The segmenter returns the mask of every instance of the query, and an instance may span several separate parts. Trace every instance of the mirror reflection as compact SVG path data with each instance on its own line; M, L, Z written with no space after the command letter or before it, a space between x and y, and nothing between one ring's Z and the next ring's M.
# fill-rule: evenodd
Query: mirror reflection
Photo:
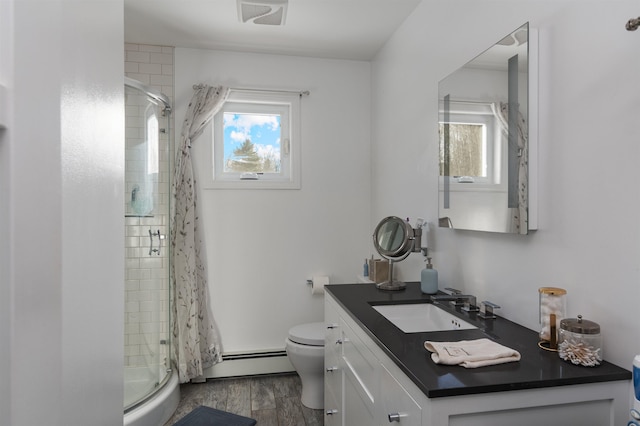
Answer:
M439 82L439 127L440 147L439 224L444 227L495 232L527 234L529 230L528 194L529 190L529 130L529 32L528 23L520 27L474 59Z

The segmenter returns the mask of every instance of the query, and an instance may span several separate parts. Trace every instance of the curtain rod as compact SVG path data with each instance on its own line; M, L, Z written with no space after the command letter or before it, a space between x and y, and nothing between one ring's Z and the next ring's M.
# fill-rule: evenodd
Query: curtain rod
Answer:
M306 96L310 95L310 91L307 90L303 91L288 90L268 89L241 88L236 88L232 87L229 89L233 91L256 92L282 93L290 93L297 94L300 96ZM201 88L205 85L201 84L192 85L194 90L196 90Z

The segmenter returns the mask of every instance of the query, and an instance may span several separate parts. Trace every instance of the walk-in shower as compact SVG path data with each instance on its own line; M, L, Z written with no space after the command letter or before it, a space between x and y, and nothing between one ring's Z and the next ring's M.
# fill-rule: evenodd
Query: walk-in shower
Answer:
M169 300L170 249L169 245L171 156L172 150L171 123L171 105L168 97L135 80L125 78L125 188L126 192L124 209L125 223L125 340L124 426L163 425L176 409L179 398L178 378L172 365L170 340L171 336Z

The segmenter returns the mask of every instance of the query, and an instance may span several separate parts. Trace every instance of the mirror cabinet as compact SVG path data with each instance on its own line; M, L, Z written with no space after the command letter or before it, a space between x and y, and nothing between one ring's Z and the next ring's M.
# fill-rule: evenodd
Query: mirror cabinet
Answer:
M439 227L505 233L525 234L536 228L535 193L535 169L537 128L537 45L527 22L438 83L439 108Z

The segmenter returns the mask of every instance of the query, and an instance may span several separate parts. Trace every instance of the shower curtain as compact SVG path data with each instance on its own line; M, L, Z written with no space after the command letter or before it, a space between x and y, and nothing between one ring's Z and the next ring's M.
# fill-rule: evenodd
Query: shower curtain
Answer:
M516 139L518 147L516 151L520 153L518 159L518 208L509 208L511 218L510 231L515 233L528 234L528 140L527 123L519 110L517 118L518 122ZM493 114L497 117L505 136L508 132L508 104L500 102L492 105Z
M173 320L173 350L178 369L180 382L184 383L203 375L203 370L221 361L221 344L219 334L208 305L207 273L206 266L203 262L204 250L203 240L200 234L195 185L190 148L192 144L202 133L203 129L225 102L229 92L228 88L220 86L197 85L184 119L176 159L173 184L173 192L174 206L171 237L173 266L171 303Z

